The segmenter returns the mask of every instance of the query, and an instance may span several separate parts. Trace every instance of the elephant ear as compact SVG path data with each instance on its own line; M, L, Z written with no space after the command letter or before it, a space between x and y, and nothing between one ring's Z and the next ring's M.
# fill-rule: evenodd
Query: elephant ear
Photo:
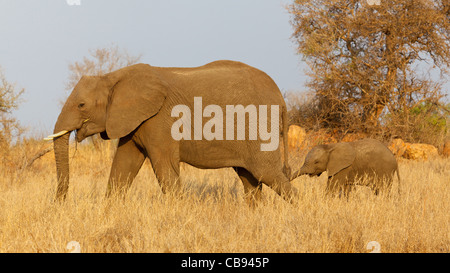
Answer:
M350 166L354 161L356 156L356 152L352 145L348 143L339 143L331 145L330 150L329 160L327 166L327 172L328 176L333 176L342 170Z
M135 74L129 72L127 76L119 80L112 88L106 115L106 132L108 137L112 139L124 137L133 131L144 121L157 114L163 104L168 92L168 87L167 83L161 81L158 77L147 72L145 73L139 72Z

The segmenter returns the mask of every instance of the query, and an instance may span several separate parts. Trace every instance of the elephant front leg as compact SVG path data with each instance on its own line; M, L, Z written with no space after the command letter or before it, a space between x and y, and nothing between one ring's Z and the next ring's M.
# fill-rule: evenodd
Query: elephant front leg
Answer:
M114 195L123 195L127 191L134 179L142 165L146 157L142 150L132 141L130 136L119 139L118 145L113 162L108 183L107 191L106 196L108 197Z
M253 173L257 173L254 177L261 177L261 182L265 184L275 191L279 195L288 202L294 204L298 203L298 190L292 186L289 180L284 173L281 166L278 170L274 169L269 169L267 168L262 171L264 172L259 172L260 175L256 172L250 172Z
M350 193L352 189L352 185L348 182L346 178L333 177L329 177L327 183L326 190L326 194L329 196L333 197L337 196L340 197L342 196L348 199Z

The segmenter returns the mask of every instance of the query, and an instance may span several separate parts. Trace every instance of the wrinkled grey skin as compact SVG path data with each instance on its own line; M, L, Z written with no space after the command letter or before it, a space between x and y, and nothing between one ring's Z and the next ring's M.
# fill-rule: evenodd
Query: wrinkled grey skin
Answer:
M400 191L400 180L397 161L391 151L385 145L378 141L373 139L363 139L354 142L320 145L313 148L307 155L304 163L300 170L292 176L295 177L307 174L311 176L320 176L322 172L327 171L328 178L326 192L332 195L339 194L339 196L343 193L347 198L353 186L358 185L369 186L377 196L380 190L390 190L392 184L394 173L397 172L399 183L399 193Z
M68 141L70 132L76 131L77 141L81 141L87 137L99 133L106 139L119 139L118 147L112 164L108 185L107 195L124 192L128 189L146 158L149 158L156 176L163 192L179 189L180 161L199 168L212 169L232 166L243 182L246 195L251 199L259 199L262 183L266 184L284 198L291 201L296 195L296 189L291 186L289 179L289 168L286 161L287 155L287 115L285 102L280 91L272 79L262 71L242 63L231 61L217 61L199 67L187 68L168 68L139 64L127 67L102 76L83 77L76 86L67 100L55 124L54 135L47 137L53 139L58 179L57 199L65 199L69 185ZM262 140L175 140L171 134L172 125L180 118L171 116L172 109L178 105L186 105L194 112L194 97L201 97L204 105L220 105L224 114L226 105L279 105L280 125L279 136L280 144L275 151L261 151ZM194 123L192 119L190 132L194 132ZM203 125L210 119L204 118Z

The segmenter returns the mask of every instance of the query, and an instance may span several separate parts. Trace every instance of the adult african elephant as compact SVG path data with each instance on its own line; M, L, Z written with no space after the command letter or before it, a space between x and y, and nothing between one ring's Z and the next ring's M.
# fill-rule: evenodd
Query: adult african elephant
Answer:
M285 103L279 89L271 78L260 70L239 62L229 61L217 61L199 67L189 68L170 68L156 67L144 64L133 65L102 76L83 76L67 100L55 124L54 133L46 139L53 139L58 181L57 199L65 199L68 190L69 178L68 145L70 131L77 131L76 140L80 142L87 137L99 133L105 139L119 139L117 150L114 157L108 183L107 195L126 191L148 156L163 192L179 188L180 162L185 162L198 168L211 169L226 167L233 167L243 182L246 195L258 200L261 190L261 183L266 184L287 200L292 200L296 192L289 182L289 168L287 164L287 116ZM261 116L268 115L267 106L271 109L272 118L265 123L261 123ZM259 126L255 127L255 116L252 110L257 110L259 106ZM248 125L243 132L240 124L243 114L244 123L248 119ZM273 143L268 143L268 131L263 128L271 129ZM260 137L255 139L255 133L253 129L260 133ZM201 111L206 104L203 115L195 112ZM224 132L222 125L226 125L226 138ZM282 137L283 145L277 144ZM227 114L227 119L222 118Z
M313 148L307 155L304 163L300 170L293 175L293 178L307 174L311 176L319 176L322 172L327 171L328 178L326 190L328 194L334 194L343 192L344 196L348 197L348 195L354 185L362 185L371 187L377 196L380 190L391 188L394 173L397 172L400 194L400 179L397 162L391 151L379 141L372 139L363 139L354 142L346 143L345 142L334 144L319 145Z

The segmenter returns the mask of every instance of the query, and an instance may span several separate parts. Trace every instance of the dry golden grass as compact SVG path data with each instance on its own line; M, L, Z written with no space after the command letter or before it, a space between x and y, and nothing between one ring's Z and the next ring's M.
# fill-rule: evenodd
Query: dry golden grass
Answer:
M32 166L23 168L34 154L46 145L39 142L20 145L12 149L0 164L0 252L69 252L66 245L73 240L79 243L81 252L369 252L366 247L369 242L376 241L381 245L381 252L450 252L450 159L439 159L428 161L400 161L400 170L402 177L402 196L396 195L397 179L391 196L374 196L366 188L358 188L348 200L323 197L326 179L325 174L318 178L302 177L292 182L301 192L299 204L295 206L288 204L266 187L263 188L263 200L257 208L250 208L243 199L243 187L234 172L228 169L214 170L200 170L186 166L182 173L186 193L181 198L162 194L148 161L143 167L124 200L104 198L113 151L104 144L99 152L88 145L79 145L76 153L71 148L71 183L68 198L62 205L54 202L56 179L53 155L50 153L35 161Z

